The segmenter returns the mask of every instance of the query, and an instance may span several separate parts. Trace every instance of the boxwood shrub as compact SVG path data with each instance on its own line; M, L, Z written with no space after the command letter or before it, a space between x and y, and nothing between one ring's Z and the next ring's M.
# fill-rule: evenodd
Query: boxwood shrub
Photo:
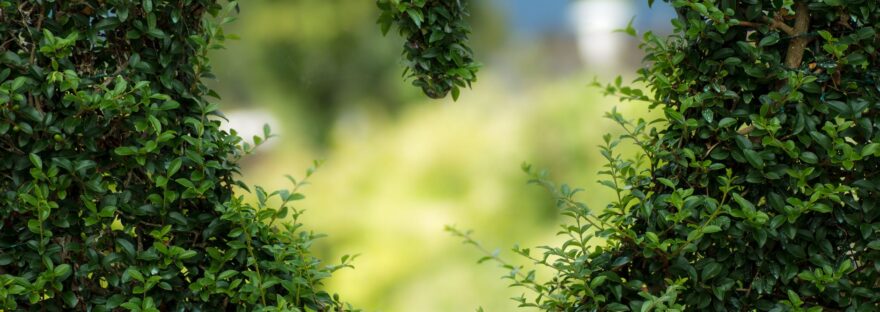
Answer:
M303 229L292 203L303 198L300 189L307 181L292 179L291 189L269 193L258 187L251 188L237 180L239 159L254 150L233 132L220 130L223 115L218 109L217 94L202 83L212 76L207 52L221 47L227 37L220 26L232 20L238 4L207 0L107 0L51 1L0 0L0 229L0 310L47 311L348 311L352 309L319 287L335 269L348 265L348 256L337 266L323 265L308 249L318 235ZM235 187L254 193L257 203L246 203ZM268 127L264 136L255 138L257 145L270 136Z
M613 110L607 116L622 126L623 136L607 136L600 150L606 161L602 184L616 191L614 201L595 212L576 199L580 189L550 183L545 172L524 166L536 182L557 194L557 204L568 219L559 234L567 239L562 245L542 246L539 251L517 247L515 251L556 274L549 279L536 278L535 271L505 263L495 254L486 255L511 270L512 284L531 290L536 296L519 298L520 305L555 311L880 311L880 126L877 122L880 109L880 1L861 0L669 0L679 16L672 21L676 32L666 39L647 32L641 46L647 56L633 87L618 80L603 87L607 92L663 111L665 118L658 120L630 120ZM635 144L641 151L630 157L614 152L619 144ZM467 232L450 229L469 243L477 244Z

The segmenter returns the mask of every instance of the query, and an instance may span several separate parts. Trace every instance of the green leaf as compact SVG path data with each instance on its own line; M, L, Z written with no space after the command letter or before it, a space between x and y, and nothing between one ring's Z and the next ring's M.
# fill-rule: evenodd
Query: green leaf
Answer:
M755 211L755 206L749 201L737 193L733 193L732 196L733 198L742 209L746 210Z
M880 143L871 143L864 146L861 151L861 156L864 157L871 155L872 155L876 156L880 150Z
M816 211L822 213L829 213L832 211L832 207L826 204L822 203L815 203L811 208L811 210Z
M717 262L711 262L704 266L704 267L701 273L701 278L704 280L708 280L713 278L717 276L721 273L722 269L722 265Z
M414 9L408 9L406 12L407 14L416 25L416 27L420 28L423 21L424 20L421 12Z
M116 241L119 246L128 256L133 257L136 255L136 250L133 244L127 240L123 238L117 238Z
M126 273L132 278L140 282L144 282L146 280L145 279L142 273L136 268L131 267L133 268L129 268L124 272Z
M32 153L30 155L29 153L29 158L34 167L38 169L42 169L43 167L41 158L36 154Z
M182 165L183 159L182 157L178 157L171 161L168 166L167 171L167 177L171 177L180 169Z
M810 164L814 164L818 163L818 158L815 153L811 152L804 152L800 154L800 159L806 163Z
M137 150L133 148L129 147L117 147L119 148L114 149L115 154L119 155L120 156L126 156L133 155L137 153Z
M790 302L795 305L798 306L799 306L803 303L797 293L790 289L788 289L787 292L788 297Z
M742 151L747 161L754 167L759 169L763 169L764 165L764 161L761 157L759 153L754 151L754 150L747 149Z
M66 291L62 293L62 298L67 308L72 308L76 307L79 302L79 298L70 291Z
M780 37L778 32L773 32L763 38L762 39L759 43L759 46L764 47L773 45L779 42L780 41Z
M218 275L218 279L221 280L225 280L234 276L238 274L240 272L233 270L226 270Z
M179 178L175 180L177 183L189 189L193 189L196 188L194 184L189 180L184 178Z
M622 256L617 258L616 258L612 264L611 263L612 267L619 267L624 265L630 262L632 260L627 256Z
M196 251L192 250L188 250L180 254L178 258L181 260L184 260L189 259L199 254Z
M678 124L682 124L682 125L686 124L686 121L683 115L677 111L672 109L667 109L664 110L664 111L668 119Z
M21 76L14 79L12 85L11 84L11 89L12 91L16 91L22 87L27 82L28 78L25 76Z
M65 263L66 264L61 264L55 267L53 271L54 274L59 281L62 281L69 277L72 271L71 267L70 265Z
M592 279L590 283L590 287L591 289L595 289L602 285L607 280L607 276L603 275L601 275Z
M716 225L708 225L703 228L703 233L708 234L719 232L722 230L721 227L720 227Z
M267 139L271 137L271 128L269 124L267 123L263 125L263 134L265 139Z

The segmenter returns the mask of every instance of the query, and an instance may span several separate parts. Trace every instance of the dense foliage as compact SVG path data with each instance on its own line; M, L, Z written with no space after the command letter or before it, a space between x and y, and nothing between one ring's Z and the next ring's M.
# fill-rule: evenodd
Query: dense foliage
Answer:
M467 42L470 31L465 19L468 15L467 0L377 0L377 4L382 12L378 22L383 32L386 33L396 24L400 34L407 39L402 53L409 64L403 75L413 79L413 85L421 88L426 95L432 98L443 98L451 91L453 99L458 99L461 88L468 87L477 80L475 75L479 67L473 59L473 53Z
M308 251L317 235L302 229L292 203L304 197L298 190L306 182L293 180L293 189L268 194L259 187L253 188L258 202L252 205L233 192L234 186L250 189L236 179L238 159L254 150L235 134L220 130L222 115L209 97L218 97L201 82L212 75L206 56L211 49L221 48L226 36L220 26L231 21L237 3L223 5L213 0L158 1L144 0L32 1L0 0L0 229L0 310L175 311L344 311L351 310L319 287L332 271L347 265L348 257L338 266L325 266ZM257 145L270 136L268 127L264 137L255 138Z
M545 246L543 254L536 257L529 249L515 248L518 253L557 273L551 280L539 281L533 272L501 262L513 271L508 278L538 294L534 299L520 298L521 304L549 311L754 311L875 311L880 309L880 195L880 144L877 114L880 109L880 40L880 2L865 0L671 0L680 17L673 21L676 31L670 38L660 38L648 32L644 36L645 65L635 81L648 90L623 85L619 79L605 88L625 100L644 101L666 113L664 120L628 120L613 111L607 115L622 126L625 134L620 137L606 136L601 151L607 162L603 184L615 190L618 198L597 214L574 198L580 190L552 185L543 173L525 165L533 180L558 194L558 205L571 220L559 233L568 239L562 246ZM636 145L642 151L630 159L614 153L615 147L623 143ZM474 245L468 233L452 230Z

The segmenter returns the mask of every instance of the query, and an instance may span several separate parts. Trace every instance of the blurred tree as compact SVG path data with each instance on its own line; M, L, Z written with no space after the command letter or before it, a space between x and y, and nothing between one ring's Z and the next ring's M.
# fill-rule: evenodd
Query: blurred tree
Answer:
M297 121L297 131L308 135L316 144L323 144L339 115L356 107L394 116L405 103L411 103L420 98L416 92L400 84L400 72L399 47L403 41L395 35L391 44L376 31L375 3L367 1L325 0L302 0L284 1L266 0L246 3L240 17L249 22L237 24L229 30L244 37L243 42L213 56L223 66L217 68L218 76L226 77L218 88L227 90L227 101L244 108L255 102L269 102L285 106L278 109L287 112L285 119L291 118ZM495 34L500 33L500 20L487 3L475 6L473 22Z
M243 35L247 42L218 55L219 63L229 63L225 70L239 75L227 74L224 89L238 89L231 101L245 107L253 102L276 98L282 99L281 104L295 106L300 130L304 131L318 142L324 141L336 115L347 105L358 105L368 102L381 102L383 109L393 112L405 101L406 93L399 91L395 50L388 46L373 44L380 37L374 30L375 15L371 13L373 4L361 1L327 0L303 0L299 1L259 1L248 3L240 17L251 22L239 24L230 31Z

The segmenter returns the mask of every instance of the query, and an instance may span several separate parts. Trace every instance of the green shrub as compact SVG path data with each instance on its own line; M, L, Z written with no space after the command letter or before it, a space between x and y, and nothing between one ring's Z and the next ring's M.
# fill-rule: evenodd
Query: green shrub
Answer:
M382 12L378 22L386 35L393 25L397 25L400 35L406 38L403 53L408 63L403 75L413 79L413 85L421 88L426 95L432 98L444 98L451 90L453 99L458 99L461 87L469 87L475 80L479 65L474 62L471 48L466 44L470 30L464 19L468 16L466 4L468 0L377 0L377 4Z
M607 115L622 126L625 134L619 137L606 136L601 151L607 162L603 184L615 190L618 198L597 214L574 198L580 190L551 184L543 173L524 166L536 182L554 191L563 214L571 219L559 234L568 239L560 246L544 246L539 256L528 249L516 248L516 252L556 273L551 279L540 281L532 271L505 264L515 285L532 290L536 297L519 299L522 305L553 311L871 311L880 310L880 188L880 133L876 119L880 106L880 36L880 2L864 0L720 0L669 0L679 13L673 36L664 39L647 32L644 36L645 65L635 82L648 88L644 91L616 81L605 88L625 100L641 101L666 113L664 121L628 120L613 111ZM624 143L637 145L642 151L630 159L614 153L614 147ZM468 233L453 231L475 245Z
M352 309L318 287L337 268L349 265L345 256L340 266L324 266L308 250L318 235L304 230L292 203L303 198L298 189L306 182L293 180L293 189L270 193L255 187L256 205L247 204L233 190L236 185L247 191L248 187L237 180L239 159L254 150L235 134L220 130L222 115L210 98L218 96L201 82L212 77L206 55L212 49L221 48L226 37L220 26L231 20L237 4L222 5L214 0L161 1L157 0L14 1L0 0L0 187L0 310L169 311L347 311ZM270 135L267 127L265 137L255 139L258 145Z

